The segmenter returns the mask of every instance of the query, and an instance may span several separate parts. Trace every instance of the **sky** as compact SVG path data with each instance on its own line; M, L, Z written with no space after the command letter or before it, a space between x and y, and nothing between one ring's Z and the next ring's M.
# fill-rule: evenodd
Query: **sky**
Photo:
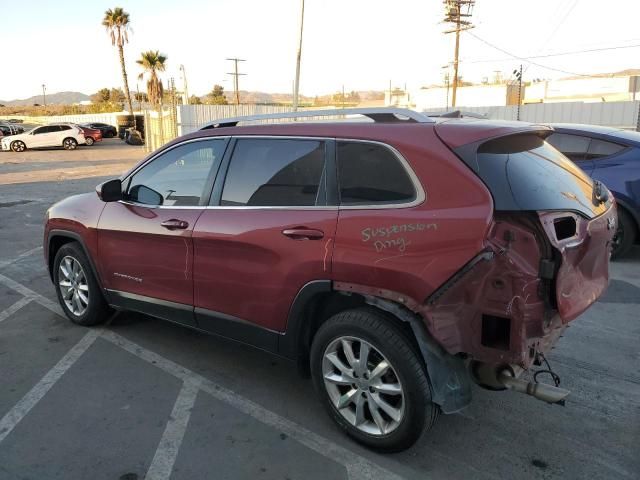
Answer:
M130 13L132 31L124 52L132 91L141 68L134 62L143 50L154 49L168 55L166 78L174 77L179 90L183 82L179 66L185 66L190 94L205 95L217 83L232 91L230 56L248 60L240 64L240 89L284 93L292 91L298 38L301 0L121 0L117 3L98 0L20 0L0 0L2 60L0 67L0 99L9 100L41 94L41 84L46 84L47 92L76 91L91 94L104 87L122 87L118 55L101 23L105 9L120 6ZM571 73L584 75L640 67L640 33L636 27L640 14L640 0L605 2L598 0L477 0L472 20L476 28L461 35L460 74L465 80L478 82L500 70L508 77L523 62L525 70L524 79L566 77ZM385 90L392 86L413 88L441 82L446 67L453 57L454 35L444 35L442 0L306 0L300 90L303 95L319 95L344 90ZM558 56L544 55L634 45L630 47ZM545 56L530 60L543 66L532 65L514 57Z

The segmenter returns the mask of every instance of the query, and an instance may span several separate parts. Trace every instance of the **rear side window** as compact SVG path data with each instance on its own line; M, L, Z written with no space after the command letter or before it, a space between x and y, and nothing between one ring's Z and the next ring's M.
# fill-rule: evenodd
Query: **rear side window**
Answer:
M548 137L547 142L549 143L566 156L573 161L578 161L585 160L591 140L589 137L569 134L555 133Z
M61 131L70 130L71 130L71 127L67 125L63 125L59 127Z
M319 195L324 176L325 146L323 141L317 140L242 138L237 140L231 159L222 194L221 206L312 206L320 204Z
M340 199L341 205L369 205L407 203L416 199L416 191L407 171L396 155L388 148L379 144L363 142L339 141L337 145L337 162Z
M588 151L588 158L593 159L597 159L599 158L613 155L625 149L627 147L615 143L597 139L592 139Z

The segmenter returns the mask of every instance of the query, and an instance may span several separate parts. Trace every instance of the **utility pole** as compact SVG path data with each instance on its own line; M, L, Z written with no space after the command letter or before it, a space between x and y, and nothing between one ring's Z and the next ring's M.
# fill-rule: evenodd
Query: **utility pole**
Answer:
M186 72L183 64L179 65L179 69L182 73L183 83L183 104L185 105L189 105L189 101L190 97L189 98L188 90Z
M445 17L443 22L453 24L455 28L444 32L444 34L455 33L455 45L453 67L454 65L454 71L452 87L452 107L456 107L457 93L459 78L458 72L459 68L459 54L460 32L474 28L469 19L472 15L472 11L476 0L443 0L445 7Z
M44 84L42 84L43 100L43 106L46 107L46 85Z
M518 81L518 97L517 112L517 116L516 120L520 121L520 113L522 94L522 80L523 68L522 63L519 68L520 69L513 70L513 73Z
M239 84L238 77L242 75L247 75L244 73L238 73L238 62L243 62L247 60L236 58L227 58L226 60L234 62L234 72L229 72L226 74L233 76L234 82L234 89L236 101L236 105L240 105L239 92Z
M304 13L305 1L301 0L301 7L300 28L298 48L297 52L296 61L296 69L294 86L293 99L293 111L296 112L298 108L299 96L299 90L300 70L301 58L303 35L304 17Z

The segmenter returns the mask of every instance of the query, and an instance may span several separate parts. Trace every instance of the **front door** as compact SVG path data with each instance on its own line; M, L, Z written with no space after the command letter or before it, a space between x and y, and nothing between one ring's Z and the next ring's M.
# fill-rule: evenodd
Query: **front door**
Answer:
M134 310L143 311L163 318L193 325L193 229L208 200L211 184L226 145L227 139L208 139L184 143L163 152L124 180L125 201L108 203L101 216L98 227L98 244L101 274L113 302Z
M266 334L285 331L289 308L300 289L309 281L330 279L332 252L337 220L337 208L326 205L325 170L327 142L322 139L289 139L245 137L235 139L230 147L232 154L226 156L221 171L226 170L226 178L217 178L211 205L199 218L194 231L194 297L198 324L202 328L272 350L277 336Z
M43 147L48 145L52 135L56 134L51 132L59 132L58 126L43 126L35 129L31 134L32 137L29 141L27 146L30 148L36 148Z

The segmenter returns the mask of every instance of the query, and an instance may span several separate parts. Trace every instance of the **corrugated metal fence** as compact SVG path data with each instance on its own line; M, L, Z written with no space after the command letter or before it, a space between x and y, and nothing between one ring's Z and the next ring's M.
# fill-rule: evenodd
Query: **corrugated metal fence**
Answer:
M218 120L231 117L273 113L282 113L292 111L291 107L285 106L259 105L179 105L177 111L178 131L180 136L197 130L206 124Z
M599 125L630 129L637 129L640 101L626 101L624 102L604 102L592 103L572 102L529 104L520 106L520 120L537 123L578 123ZM517 120L517 106L502 106L470 107L458 106L454 109L482 114L492 119L511 120ZM441 109L429 109L429 112L443 112L448 110L443 108Z

